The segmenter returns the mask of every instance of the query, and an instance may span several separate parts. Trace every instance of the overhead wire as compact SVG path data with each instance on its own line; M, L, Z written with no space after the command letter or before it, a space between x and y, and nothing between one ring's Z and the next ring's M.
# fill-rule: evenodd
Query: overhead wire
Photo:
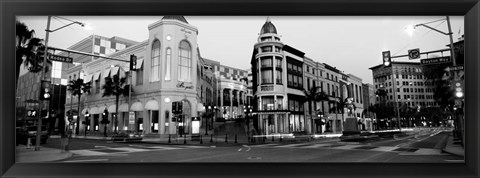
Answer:
M397 55L398 53L402 51L413 43L414 42L410 42L407 44L402 48L392 55L393 56ZM425 24L437 22L443 20L443 21L444 22L440 23L433 28L436 28L442 24L445 23L445 19L441 19L439 20L433 21L425 23L422 24ZM419 36L421 37L415 40L418 40L424 37L429 33L434 30L430 29L430 30L426 32L421 36Z

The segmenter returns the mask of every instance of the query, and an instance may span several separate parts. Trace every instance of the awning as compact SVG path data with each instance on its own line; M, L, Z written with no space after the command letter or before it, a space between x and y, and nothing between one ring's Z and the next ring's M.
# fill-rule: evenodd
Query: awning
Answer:
M143 58L138 60L137 61L136 69L140 69L142 66L144 58L143 60Z
M119 108L119 112L128 112L128 104L126 103L124 103L120 105Z
M107 112L114 113L115 113L116 109L116 105L110 105L107 110L109 111Z
M113 76L118 74L120 70L120 68L119 67L115 67L111 69L111 75Z
M95 73L93 80L96 81L94 80L99 80L100 74L100 72L96 72L98 73Z
M103 75L104 78L109 76L110 72L110 68L108 68L104 70Z
M197 106L197 112L205 112L205 105L204 107L203 103L198 103Z
M144 109L143 104L140 102L137 102L133 103L130 109L133 111L143 111Z
M159 110L159 105L157 101L155 100L149 100L145 105L145 109L148 110Z
M87 75L84 79L84 83L87 83L92 81L93 76L94 75L91 74Z
M98 114L101 112L98 112L98 108L96 107L92 107L94 108L90 108L89 111L90 114Z
M98 107L97 112L99 113L97 114L103 113L106 108L106 106L102 106Z
M84 115L85 115L87 110L88 110L88 108L84 108L81 113ZM90 111L89 112L90 114Z

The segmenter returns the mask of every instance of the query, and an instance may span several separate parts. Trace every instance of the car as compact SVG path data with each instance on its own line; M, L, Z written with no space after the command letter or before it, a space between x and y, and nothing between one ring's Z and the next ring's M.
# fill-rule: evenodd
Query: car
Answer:
M16 130L16 143L17 145L21 144L25 144L25 146L28 142L28 138L30 138L30 142L33 146L36 142L37 128L37 126L27 126L23 127L17 127ZM42 130L40 140L40 144L46 144L47 141L49 137L48 133L45 128L46 127L42 127Z
M130 142L139 141L143 140L143 135L137 132L126 130L128 131L123 131L116 134L112 136L111 140L113 141L117 141Z

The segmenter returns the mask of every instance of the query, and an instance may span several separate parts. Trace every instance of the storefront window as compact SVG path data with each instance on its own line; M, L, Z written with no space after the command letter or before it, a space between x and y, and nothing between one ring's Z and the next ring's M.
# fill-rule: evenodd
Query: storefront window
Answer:
M158 127L159 121L158 123L159 117L159 112L157 111L150 111L152 112L152 116L151 121L152 121L151 125L152 129L151 129L153 133L158 133Z

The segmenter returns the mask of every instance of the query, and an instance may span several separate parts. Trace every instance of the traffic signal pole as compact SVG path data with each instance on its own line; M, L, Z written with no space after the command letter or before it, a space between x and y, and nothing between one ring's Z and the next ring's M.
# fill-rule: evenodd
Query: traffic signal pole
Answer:
M42 92L43 82L42 82L45 78L45 68L47 64L48 44L49 35L50 29L51 16L48 16L47 27L46 31L45 46L43 64L43 66L41 71L41 75L39 89L39 98L43 96L40 96ZM42 122L41 110L43 109L44 105L43 100L40 100L39 105L39 110L40 114L37 115L37 131L36 136L35 151L40 151L40 146Z

